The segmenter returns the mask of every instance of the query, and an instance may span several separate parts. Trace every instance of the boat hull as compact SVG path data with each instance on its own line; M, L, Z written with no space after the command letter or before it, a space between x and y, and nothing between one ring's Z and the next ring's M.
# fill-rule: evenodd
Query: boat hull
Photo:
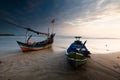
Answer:
M73 66L77 67L86 63L88 59L89 57L90 59L90 52L85 45L87 41L87 39L84 43L81 41L80 40L81 37L79 36L74 37L77 39L70 45L66 51L67 58L68 62L72 64Z
M23 52L28 51L33 51L40 50L44 49L49 48L51 47L53 42L54 42L54 39L55 33L52 33L52 34L48 36L48 38L42 41L38 42L32 42L34 43L30 42L29 41L30 38L27 39L26 43L18 41L17 42ZM30 37L31 37L31 36L30 35Z
M51 47L52 45L52 43L40 45L30 44L24 43L17 41L18 44L23 52L30 51L36 51L46 49Z
M86 63L87 62L87 58L83 55L79 53L75 52L74 53L70 53L66 52L67 59L69 63L75 67L77 67Z

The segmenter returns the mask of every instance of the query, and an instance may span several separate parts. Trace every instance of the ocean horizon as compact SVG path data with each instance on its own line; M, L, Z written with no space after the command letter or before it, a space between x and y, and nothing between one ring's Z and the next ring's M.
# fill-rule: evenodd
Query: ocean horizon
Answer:
M93 54L103 54L115 52L119 52L120 46L117 45L120 43L120 38L94 38L88 37L84 37L80 39L82 40L80 41L85 42L83 41L87 40L87 43L85 44L90 52ZM0 45L1 43L0 50L0 57L4 57L13 55L17 55L23 53L20 48L18 44L17 45L16 41L20 41L25 42L26 37L24 36L0 36ZM62 49L65 50L69 47L72 42L74 42L75 39L74 36L64 36L56 35L54 39L53 47L57 47ZM32 42L37 41L35 42L40 41L41 41L47 38L43 36L40 36L42 37L36 36L33 37L29 40Z

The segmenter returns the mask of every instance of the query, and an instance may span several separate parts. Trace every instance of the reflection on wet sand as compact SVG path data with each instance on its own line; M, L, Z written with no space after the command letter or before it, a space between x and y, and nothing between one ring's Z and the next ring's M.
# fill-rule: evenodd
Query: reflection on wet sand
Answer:
M65 54L65 49L63 49L58 47L55 47L44 50L38 51L27 52L17 55L7 57L3 58L0 59L2 62L0 65L0 80L116 80L120 79L119 74L120 76L120 68L115 68L113 67L120 59L118 59L114 56L115 59L108 59L112 56L106 56L109 54L103 54L97 55L99 54L92 55L92 58L88 60L87 64L81 66L77 69L73 68L67 61ZM114 61L117 59L117 62Z

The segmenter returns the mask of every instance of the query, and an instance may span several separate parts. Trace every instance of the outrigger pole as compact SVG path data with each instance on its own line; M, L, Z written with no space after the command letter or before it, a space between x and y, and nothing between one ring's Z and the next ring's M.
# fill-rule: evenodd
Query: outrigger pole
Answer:
M2 21L3 21L9 24L15 25L17 27L22 28L35 33L38 34L49 35L48 33L45 33L34 30L30 28L27 28L23 26L17 24L7 20L3 19Z

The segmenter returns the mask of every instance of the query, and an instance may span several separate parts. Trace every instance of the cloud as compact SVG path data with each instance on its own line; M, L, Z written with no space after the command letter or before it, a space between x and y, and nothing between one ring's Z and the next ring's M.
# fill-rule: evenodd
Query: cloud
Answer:
M107 16L114 15L119 15L120 11L120 0L19 0L15 0L9 1L11 0L8 0L1 2L0 5L0 17L3 18L10 20L19 24L24 25L30 27L38 28L42 29L46 27L50 26L50 20L54 18L55 20L56 18L56 24L60 26L61 24L64 28L64 25L73 26L81 26L88 23L98 20L99 20Z
M103 18L107 16L116 15L114 14L119 14L120 10L120 1L116 0L88 0L90 1L86 0L88 1L85 0L83 3L85 4L83 5L78 6L81 7L80 9L76 7L73 7L77 9L76 12L77 11L76 13L78 14L78 17L75 17L71 20L66 20L64 23L71 25L78 26L91 22L102 19Z

